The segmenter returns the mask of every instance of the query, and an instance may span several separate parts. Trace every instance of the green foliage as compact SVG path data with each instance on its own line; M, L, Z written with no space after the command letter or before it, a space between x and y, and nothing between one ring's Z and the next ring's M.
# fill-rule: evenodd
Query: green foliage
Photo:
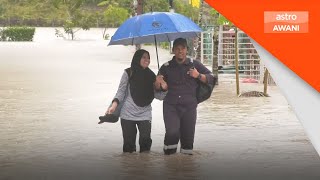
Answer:
M169 7L168 0L145 0L144 3L144 13L150 12L154 12L161 11L167 12L169 11Z
M106 0L104 1L103 1L99 3L98 2L98 6L111 6L109 5L117 6L118 4L116 1L112 0Z
M160 42L159 45L161 48L166 49L170 49L170 43L168 42Z
M1 4L0 5L0 17L1 17L5 14L6 10L4 6Z
M25 25L32 26L46 26L53 27L64 26L69 33L70 29L81 28L87 29L87 27L117 27L125 20L124 17L128 18L133 12L132 0L0 0L0 26L8 26L17 25L21 26ZM175 11L189 17L196 22L198 19L199 8L195 8L188 4L188 1L178 0L173 0ZM169 11L169 5L168 0L144 0L143 8L145 13L153 11ZM116 10L114 18L112 12L111 14L109 8ZM119 13L124 13L120 15Z
M175 12L179 13L191 18L194 22L197 22L198 21L199 13L199 8L195 8L191 5L188 3L184 1L174 1Z
M107 40L111 39L110 38L110 35L108 33L104 35L104 39Z
M81 8L84 2L84 0L53 0L53 2L54 6L58 9L62 9L67 15L67 17L63 24L63 27L66 34L71 35L71 39L74 40L76 32L81 29L85 30L89 30L92 25L93 27L93 21L92 18L95 17L87 13L83 10L81 10Z
M220 14L219 18L217 20L218 24L221 25L226 25L233 26L233 23L226 18Z
M104 21L107 27L117 27L123 23L127 18L128 20L129 15L128 11L126 9L119 7L109 6L107 10L104 13Z
M7 28L0 30L0 37L1 41L32 41L35 32L35 28L27 27L10 27L8 28Z

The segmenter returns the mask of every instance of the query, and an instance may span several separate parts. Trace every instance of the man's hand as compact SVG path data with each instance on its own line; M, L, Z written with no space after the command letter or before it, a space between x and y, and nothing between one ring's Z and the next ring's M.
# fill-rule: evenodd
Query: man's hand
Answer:
M161 83L161 89L165 91L169 90L168 89L168 87L167 83L163 80Z
M164 90L167 90L168 88L167 84L164 80L163 78L165 77L162 75L158 75L156 78L156 80L154 84L157 91L158 90L162 90L160 89Z
M192 77L194 78L198 78L199 74L200 74L197 70L196 68L190 68L188 72L186 73L188 74Z
M162 75L157 75L156 78L156 82L160 83L164 81L163 77L164 79L164 76Z

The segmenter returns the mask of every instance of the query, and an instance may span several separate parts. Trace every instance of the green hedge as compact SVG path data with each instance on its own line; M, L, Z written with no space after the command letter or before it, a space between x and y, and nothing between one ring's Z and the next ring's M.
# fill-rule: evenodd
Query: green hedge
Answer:
M1 30L0 31L0 40L3 41L32 41L35 32L35 28L31 27L7 27L9 28L5 28Z
M170 43L168 42L160 42L160 47L164 49L170 49Z

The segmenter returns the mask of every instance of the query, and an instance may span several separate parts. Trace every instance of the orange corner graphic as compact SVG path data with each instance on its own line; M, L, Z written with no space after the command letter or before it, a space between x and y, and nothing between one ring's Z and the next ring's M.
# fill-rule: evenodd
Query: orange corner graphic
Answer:
M320 6L318 4L317 0L294 1L290 0L207 0L205 1L232 22L239 28L245 32L268 51L289 68L319 92L320 92Z

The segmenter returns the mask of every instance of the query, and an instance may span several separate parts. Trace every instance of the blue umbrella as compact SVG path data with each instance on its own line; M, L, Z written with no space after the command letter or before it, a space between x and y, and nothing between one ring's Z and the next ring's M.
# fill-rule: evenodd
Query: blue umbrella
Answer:
M197 37L200 32L202 31L200 27L188 18L182 15L177 13L163 12L152 12L132 17L124 22L117 30L110 40L109 45L130 45L148 43L155 43L156 47L156 51L158 64L159 69L159 64L157 48L157 42L172 41L178 38L188 38Z

